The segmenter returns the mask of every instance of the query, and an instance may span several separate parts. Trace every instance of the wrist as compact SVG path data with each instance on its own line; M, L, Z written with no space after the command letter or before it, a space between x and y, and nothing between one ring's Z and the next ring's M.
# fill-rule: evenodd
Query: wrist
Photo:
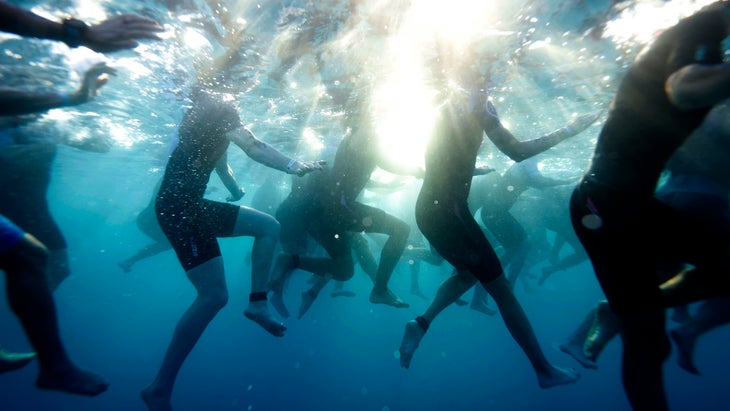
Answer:
M70 93L63 91L65 92L59 92L58 95L61 101L61 105L64 106L71 106L75 105L74 100L75 100Z
M298 161L292 158L288 163L285 168L285 170L287 173L291 173L292 166L293 167L296 163Z
M61 40L70 47L73 48L80 46L84 43L84 39L89 27L84 21L69 17L62 20L62 35Z

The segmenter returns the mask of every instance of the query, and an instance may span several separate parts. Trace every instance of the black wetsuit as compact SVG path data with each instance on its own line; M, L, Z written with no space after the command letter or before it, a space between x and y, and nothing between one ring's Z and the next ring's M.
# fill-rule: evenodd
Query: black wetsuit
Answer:
M0 140L5 141L0 148L0 168L2 172L0 179L0 212L24 230L32 234L50 250L62 250L67 248L66 240L50 211L47 199L47 192L50 182L53 163L57 153L57 143L51 137L29 134L23 129L9 131L0 136Z
M221 254L216 237L231 236L239 211L239 206L211 201L203 198L208 181L216 163L227 149L230 142L225 134L242 126L236 108L219 97L203 91L197 91L193 97L193 107L186 112L179 127L179 143L170 156L160 188L157 195L155 208L160 226L175 250L183 267L187 271Z
M613 310L619 313L655 311L663 307L656 271L657 261L666 257L675 258L726 276L728 272L728 233L659 202L654 196L655 188L669 158L702 122L710 109L680 110L671 104L665 92L665 82L672 73L684 66L694 63L716 64L722 61L721 42L727 35L720 10L695 14L662 33L646 51L640 55L621 83L607 120L600 134L590 168L574 192L571 201L571 217L575 230L591 259L596 275Z
M476 101L459 98L449 102L442 107L440 119L432 135L427 148L425 162L426 168L422 186L416 204L416 221L423 234L442 257L460 271L467 270L474 275L483 283L489 282L502 274L503 270L497 255L469 210L467 201L471 185L478 150L483 141L483 132L488 132L498 127L500 122L486 100L486 94Z

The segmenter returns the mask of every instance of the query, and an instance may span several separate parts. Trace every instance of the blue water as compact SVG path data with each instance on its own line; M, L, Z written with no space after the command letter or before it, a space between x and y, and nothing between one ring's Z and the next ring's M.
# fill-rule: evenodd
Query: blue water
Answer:
M38 1L14 2L56 19L68 13L93 22L119 12L140 12L164 23L170 36L163 42L146 42L137 49L102 57L42 41L0 36L1 84L44 89L54 84L71 91L78 83L73 70L101 57L120 70L94 101L78 107L50 112L36 125L38 132L63 133L82 139L104 132L114 142L109 153L90 153L59 145L48 196L51 210L68 240L72 274L54 294L63 338L70 354L80 365L100 373L111 382L109 391L93 399L34 389L37 364L0 376L0 411L128 411L145 409L138 394L154 377L177 320L195 295L172 251L138 263L131 273L123 273L116 264L149 241L135 226L135 216L148 202L163 166L169 138L186 105L184 95L192 81L200 54L219 52L212 40L198 49L180 37L189 24L180 16L197 16L213 22L203 1L183 2L187 9L170 12L162 1L61 1L48 4ZM573 410L612 411L629 409L620 382L620 342L612 342L601 357L598 370L585 370L557 349L602 295L588 263L554 275L543 286L518 284L515 290L549 359L557 365L579 369L583 377L576 384L540 390L532 369L498 317L488 317L464 307L450 307L434 323L407 370L400 367L396 355L405 323L423 311L429 302L409 294L410 273L405 260L397 269L389 285L412 307L399 310L367 302L371 284L359 269L345 287L357 293L353 298L330 298L328 287L303 319L288 318L286 337L277 340L243 317L250 287L250 270L245 257L251 247L250 238L221 239L231 300L210 325L181 370L172 399L175 411L257 410L390 411L441 410ZM506 33L489 44L499 56L494 63L492 92L503 120L516 136L528 138L562 126L572 115L594 110L607 104L628 62L648 40L643 31L661 27L707 1L624 1L619 9L607 15L609 0L535 2L502 0L488 3L498 6L483 17L485 27ZM329 157L343 133L331 106L311 104L321 84L311 76L306 58L292 70L288 90L257 89L238 95L242 118L263 139L285 152L311 158ZM726 380L728 329L718 329L701 338L695 357L702 376L691 376L677 367L674 352L665 368L668 397L673 410L726 410L730 401ZM246 85L254 84L258 73L274 65L269 46L279 36L274 23L284 2L248 2L225 2L232 14L245 19L253 37L251 66L242 72ZM596 124L578 137L554 148L541 164L543 170L565 178L580 175L587 162L601 124ZM408 220L418 183L407 179L404 192L392 195L367 193L366 200ZM247 206L263 180L262 169L238 151L231 150L229 160L249 194L240 202ZM10 310L0 310L1 345L10 351L29 350L29 345ZM422 265L421 288L430 297L451 269ZM608 19L606 35L600 42L584 35L586 21L603 16ZM304 275L296 275L285 294L291 310L296 311L300 291L307 286ZM488 151L480 160L503 172L510 162L487 142ZM527 194L518 211L528 220L540 207ZM420 130L422 117L403 115L403 130ZM227 195L219 182L212 178L209 197L220 201ZM379 44L366 38L355 43L367 55ZM456 1L450 9L468 8L482 2ZM413 1L413 15L431 1ZM318 32L320 43L339 33ZM193 28L197 38L211 38L209 33ZM355 68L346 62L334 71ZM643 24L625 25L650 16ZM417 102L404 100L406 108Z

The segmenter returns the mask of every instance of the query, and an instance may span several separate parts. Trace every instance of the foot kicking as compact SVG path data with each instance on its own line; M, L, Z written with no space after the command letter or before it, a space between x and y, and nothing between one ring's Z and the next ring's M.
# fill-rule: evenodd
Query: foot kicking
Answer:
M428 326L426 320L419 317L418 318L407 322L405 328L405 330L399 350L401 367L405 368L409 368L413 356L427 330Z
M99 375L71 366L69 369L58 373L41 370L38 378L36 382L36 386L41 389L63 391L68 393L89 396L95 396L107 390L109 384Z
M271 334L277 337L283 337L285 332L287 329L284 324L274 319L269 311L266 300L260 301L250 302L248 308L244 311L244 315L249 319L255 322Z
M378 304L383 304L392 306L398 308L408 308L410 304L408 304L403 301L392 292L388 289L384 292L377 292L373 289L370 295L369 299L371 303Z
M0 349L0 374L11 371L19 369L27 365L36 357L36 353L12 353L8 352L1 348Z
M538 373L539 386L545 389L560 385L570 384L575 382L580 378L580 374L572 369L566 369L550 365L548 371L543 373Z

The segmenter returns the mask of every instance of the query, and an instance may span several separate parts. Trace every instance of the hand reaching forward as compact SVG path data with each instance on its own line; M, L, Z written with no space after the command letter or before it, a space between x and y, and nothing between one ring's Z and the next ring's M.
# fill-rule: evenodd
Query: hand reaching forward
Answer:
M159 25L156 21L134 14L122 14L110 18L98 24L90 26L87 31L83 34L82 43L85 46L97 52L111 52L120 50L133 48L138 45L138 39L148 39L159 40L157 33L164 31L163 27Z
M318 160L316 161L307 161L309 162L296 161L287 169L287 173L291 174L295 174L301 177L313 171L319 171L323 170L323 166L327 163L326 160Z

